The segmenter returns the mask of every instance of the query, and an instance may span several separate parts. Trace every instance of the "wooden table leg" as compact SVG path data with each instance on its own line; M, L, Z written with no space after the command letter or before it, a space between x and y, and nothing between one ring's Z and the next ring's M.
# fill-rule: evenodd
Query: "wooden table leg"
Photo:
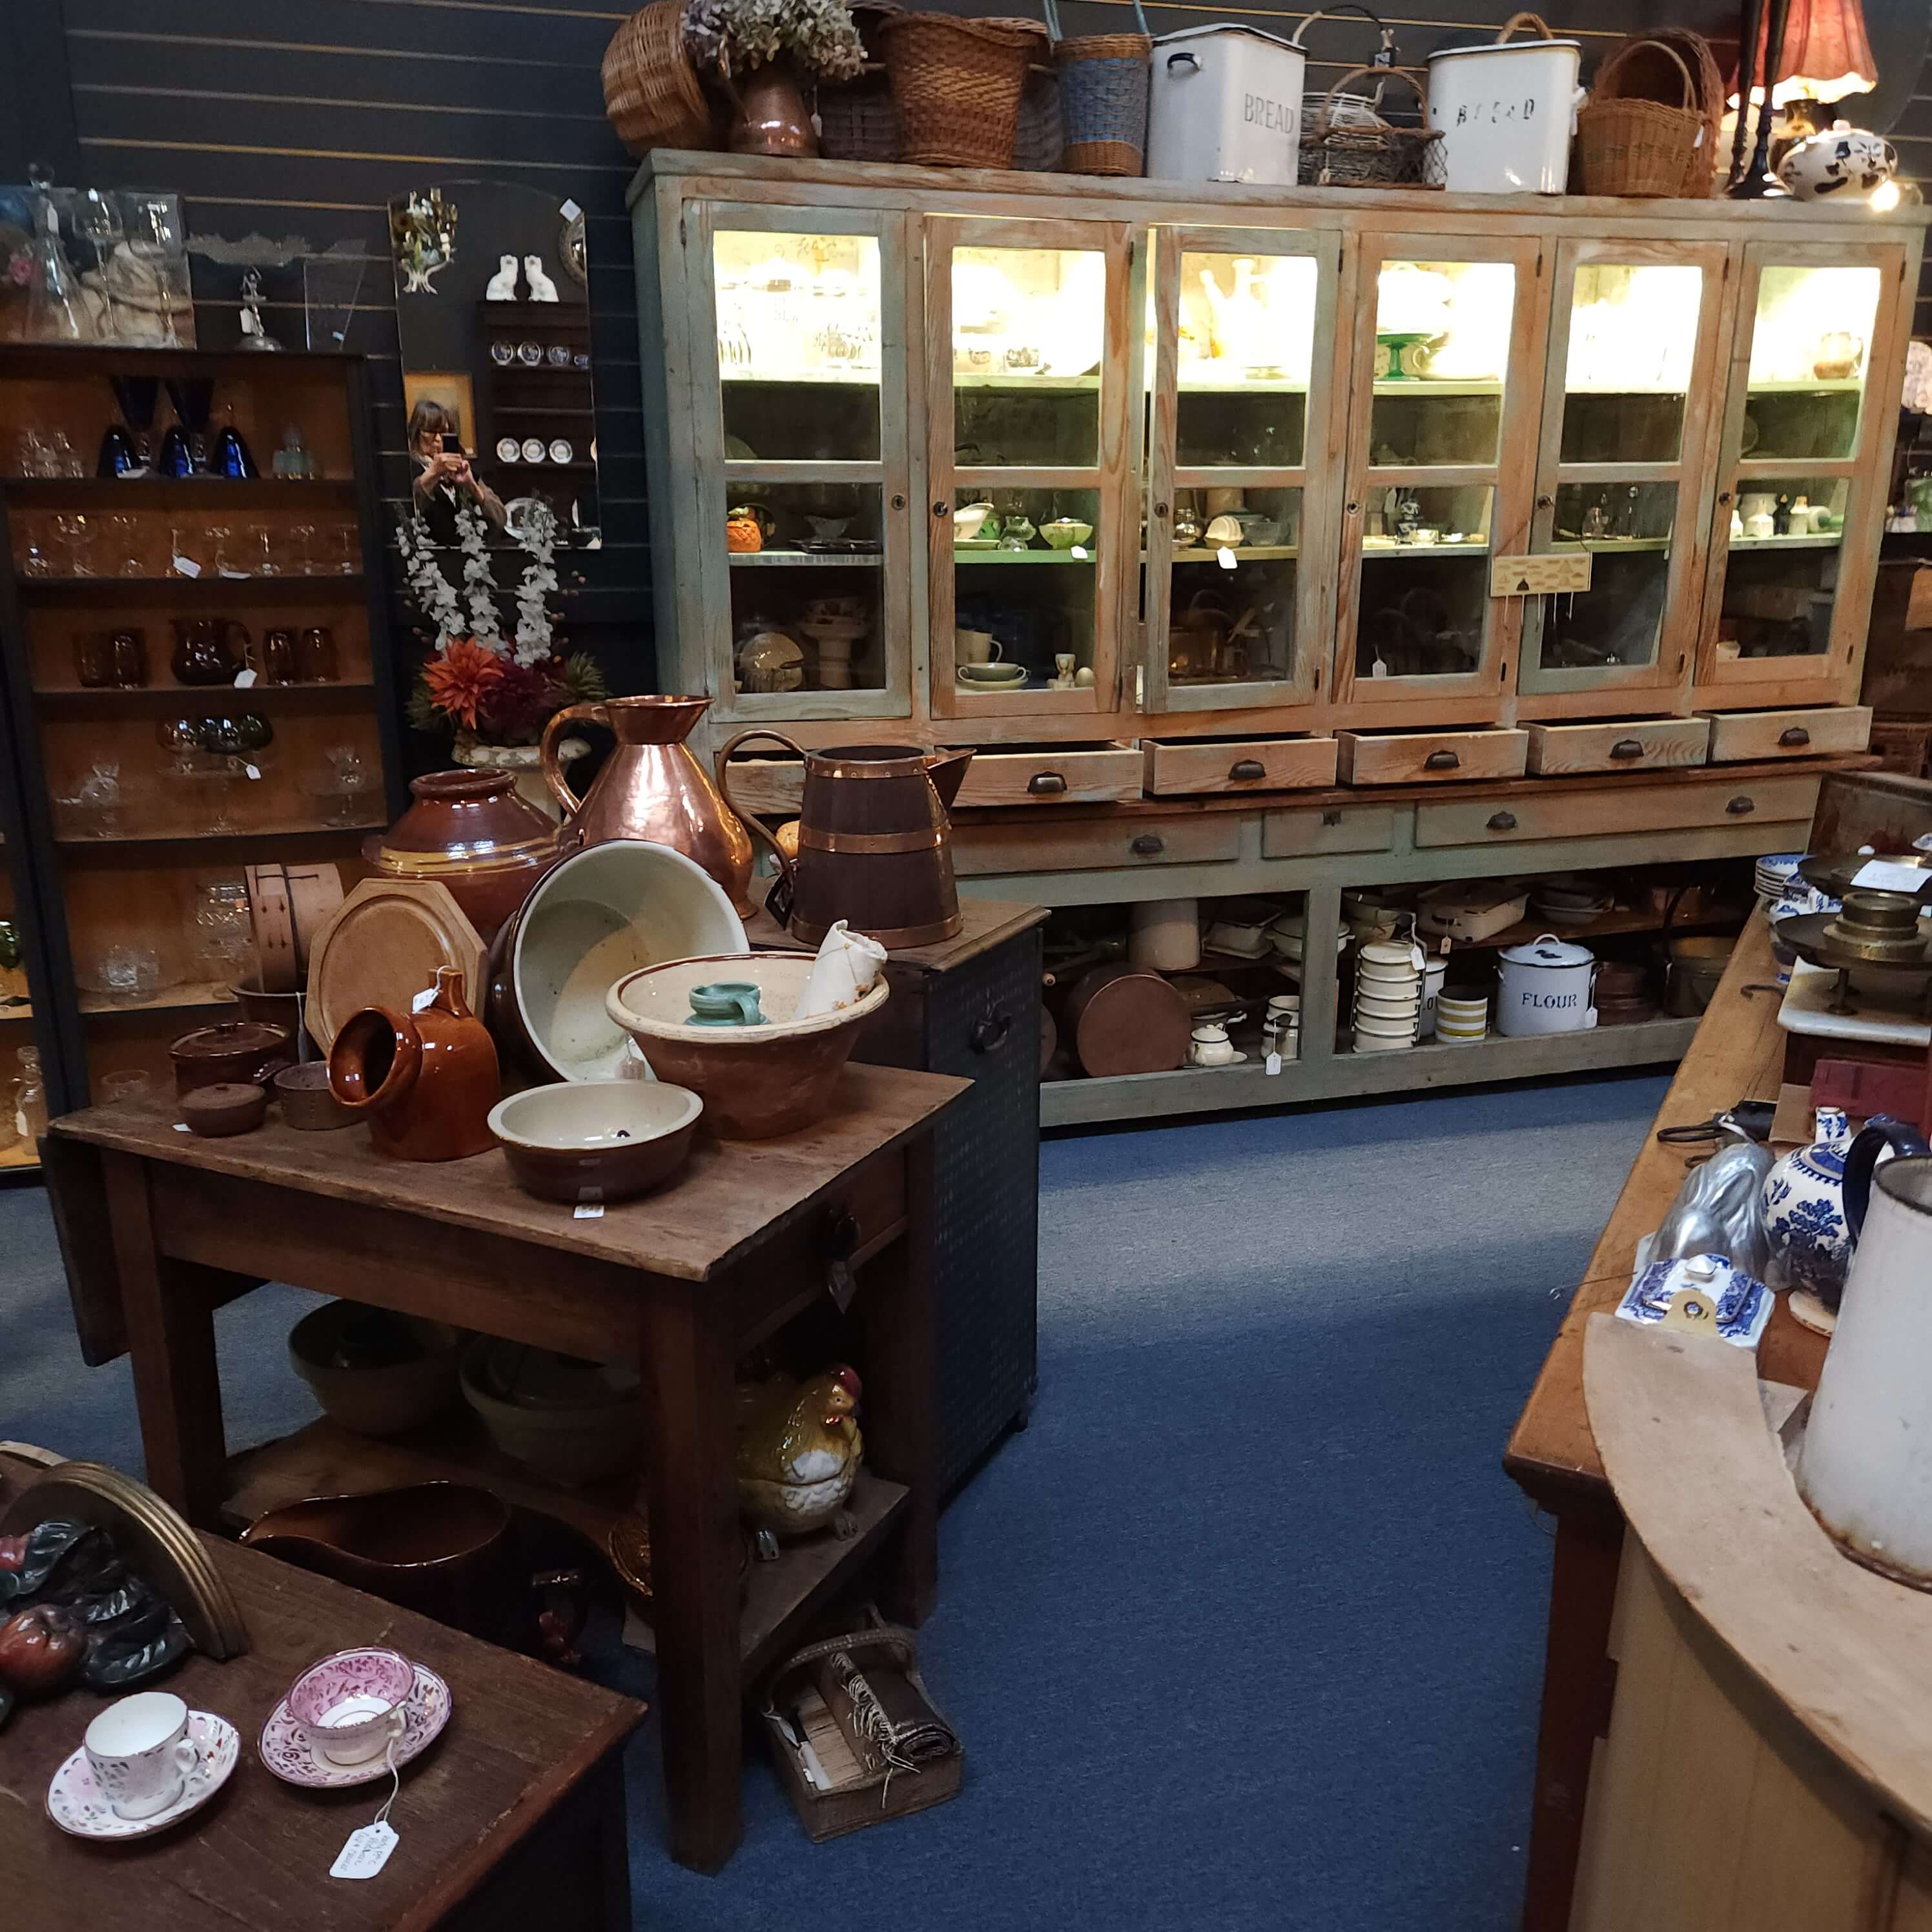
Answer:
M198 1270L160 1256L152 1234L147 1165L136 1156L108 1151L102 1155L111 1233L132 1364L148 1485L199 1528L216 1530L226 1489L227 1459L212 1318L216 1299Z
M601 1913L595 1922L602 1932L632 1932L628 1825L623 1750L621 1746L612 1752L594 1774L595 1802L599 1810L598 1843L602 1894Z
M1606 1735L1616 1672L1608 1654L1623 1534L1622 1517L1613 1508L1580 1502L1574 1506L1558 1507L1531 1826L1521 1932L1567 1932L1580 1850L1588 1786L1596 1740Z
M907 1150L907 1228L903 1236L868 1264L858 1309L862 1324L865 1433L867 1464L879 1474L911 1489L884 1594L887 1613L902 1622L917 1625L933 1608L938 1589L936 1402L934 1198L932 1136L916 1138Z
M681 1862L708 1873L722 1869L740 1842L742 1750L739 1542L734 1487L735 1414L728 1298L687 1282L656 1282L648 1292L640 1327L650 1436L646 1460L658 1690L671 1852Z

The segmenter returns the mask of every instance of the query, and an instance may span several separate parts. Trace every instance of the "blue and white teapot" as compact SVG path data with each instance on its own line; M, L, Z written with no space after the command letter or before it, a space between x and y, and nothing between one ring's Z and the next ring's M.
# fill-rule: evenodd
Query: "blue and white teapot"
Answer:
M1853 1144L1846 1114L1840 1109L1820 1107L1816 1112L1815 1143L1783 1156L1766 1176L1760 1200L1770 1257L1766 1279L1771 1286L1810 1288L1830 1307L1836 1307L1850 1268L1852 1238L1844 1202L1846 1161ZM1911 1129L1880 1117L1867 1128L1893 1150L1906 1149L1914 1138Z

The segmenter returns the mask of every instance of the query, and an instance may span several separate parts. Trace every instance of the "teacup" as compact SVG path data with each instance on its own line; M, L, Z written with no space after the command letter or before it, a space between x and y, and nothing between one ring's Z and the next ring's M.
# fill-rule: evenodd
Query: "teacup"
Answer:
M83 1747L97 1785L116 1816L133 1821L148 1818L168 1808L180 1797L188 1776L199 1772L202 1760L200 1750L188 1736L189 1708L179 1696L165 1692L142 1692L121 1699L96 1716L86 1728Z
M958 663L981 665L1001 662L1003 656L1002 646L992 633L956 626L955 632L956 660Z
M307 1669L292 1686L286 1698L290 1715L307 1735L312 1748L329 1763L350 1766L383 1754L404 1726L404 1706L415 1690L415 1666L398 1652L378 1647L361 1647L333 1654Z

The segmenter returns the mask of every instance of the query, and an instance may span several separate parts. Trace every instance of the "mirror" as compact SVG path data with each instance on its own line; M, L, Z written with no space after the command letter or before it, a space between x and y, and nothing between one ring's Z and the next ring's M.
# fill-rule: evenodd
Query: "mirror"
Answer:
M584 217L577 204L537 188L504 182L458 180L416 190L390 202L390 226L414 500L438 545L455 545L457 508L466 502L482 511L494 542L515 537L523 512L541 500L556 514L562 546L598 548L600 539L591 335Z

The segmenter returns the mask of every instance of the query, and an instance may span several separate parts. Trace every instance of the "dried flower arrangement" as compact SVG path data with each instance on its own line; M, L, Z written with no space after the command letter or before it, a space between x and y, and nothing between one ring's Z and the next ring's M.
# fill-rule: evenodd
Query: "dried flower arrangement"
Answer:
M608 689L595 662L585 653L561 654L546 596L559 587L553 561L557 524L549 508L538 502L527 512L515 540L528 558L513 595L518 620L512 635L506 639L485 522L472 506L462 505L455 512L463 581L461 593L446 573L420 514L402 520L398 535L406 577L418 611L435 634L407 706L410 722L419 730L454 733L460 749L474 744L534 745L550 716L568 704L608 697Z
M857 76L865 65L864 49L845 0L688 0L683 16L688 55L700 73L718 73L728 81L733 76L784 58L802 71L832 80Z

